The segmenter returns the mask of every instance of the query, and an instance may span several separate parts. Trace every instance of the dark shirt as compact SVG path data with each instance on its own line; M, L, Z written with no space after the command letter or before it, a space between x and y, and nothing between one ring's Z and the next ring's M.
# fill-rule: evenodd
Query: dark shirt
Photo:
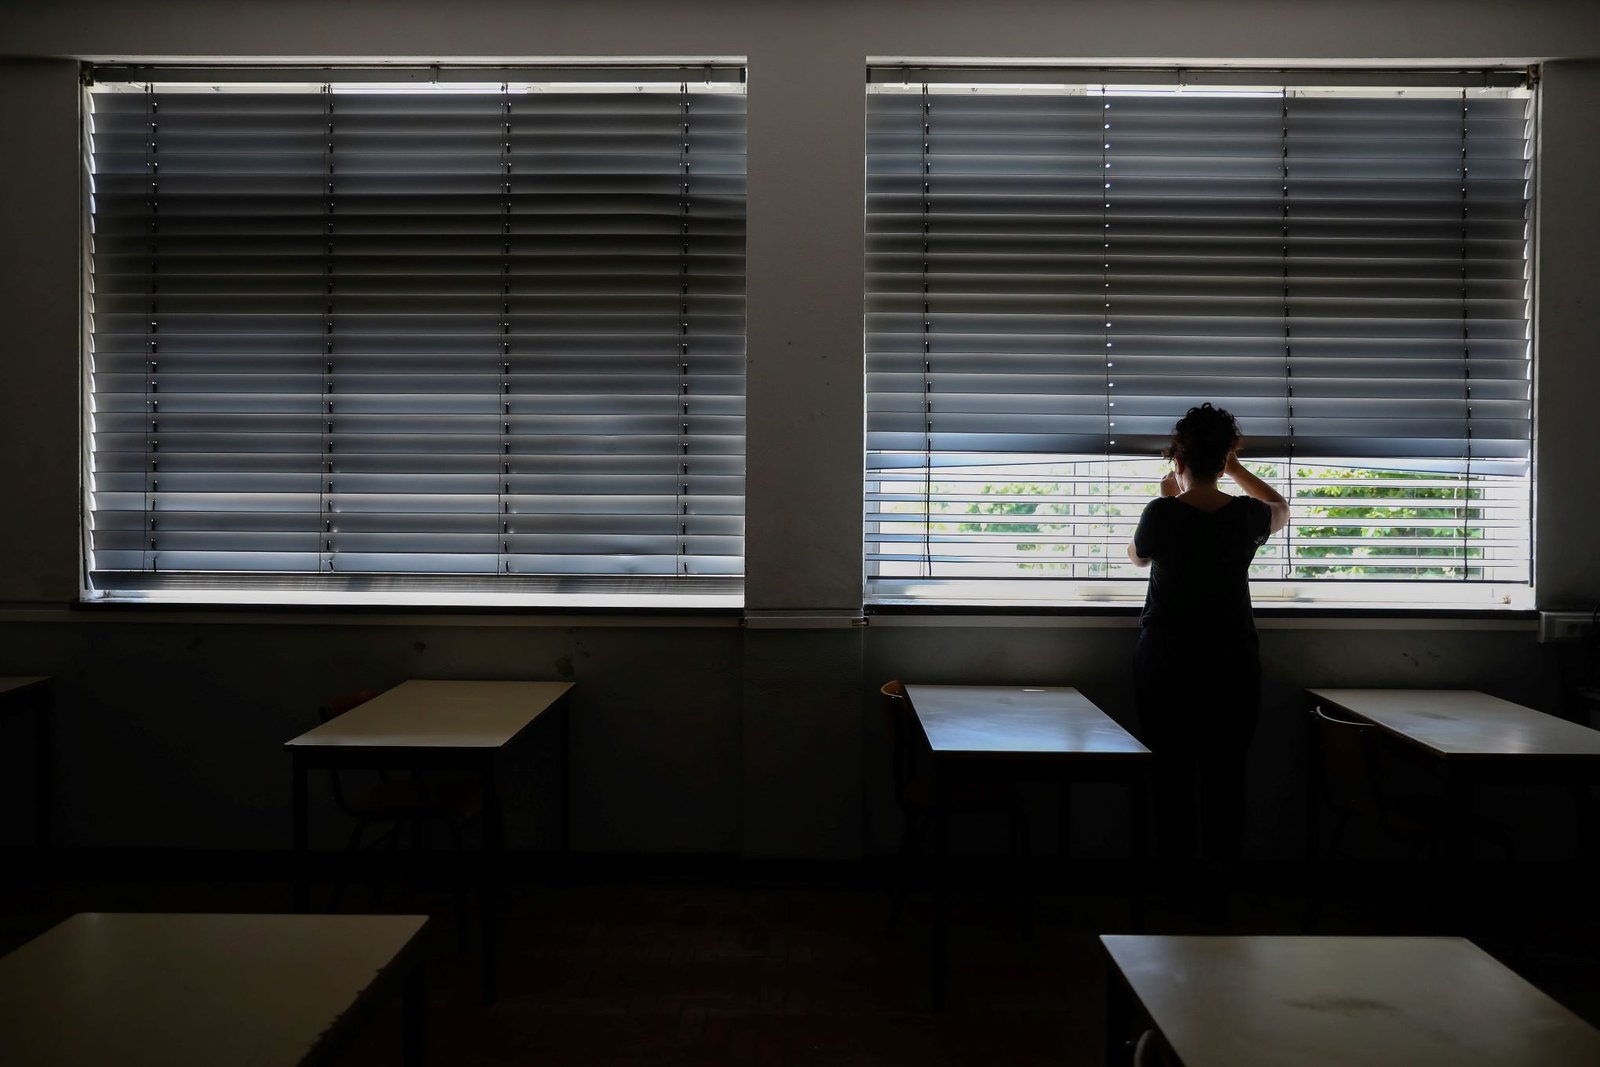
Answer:
M1151 629L1183 629L1198 637L1225 638L1255 633L1248 583L1248 568L1258 548L1270 534L1271 510L1266 503L1240 495L1209 514L1175 497L1156 498L1145 507L1132 542L1139 556L1153 560L1141 626Z

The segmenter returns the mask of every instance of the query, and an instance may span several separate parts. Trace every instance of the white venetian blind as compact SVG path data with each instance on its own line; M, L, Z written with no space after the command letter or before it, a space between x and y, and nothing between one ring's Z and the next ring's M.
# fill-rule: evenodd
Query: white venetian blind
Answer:
M743 523L745 108L740 69L695 67L682 70L467 72L434 84L371 84L357 71L323 83L251 83L254 71L187 81L180 72L97 73L86 99L91 218L88 547L90 595L297 595L457 600L512 594L558 602L616 595L705 603L739 603Z
M1121 554L1160 468L1151 461L1186 408L1207 399L1239 416L1252 460L1295 504L1291 528L1258 558L1257 577L1291 581L1529 581L1531 92L1507 74L1402 76L1403 86L1054 84L1043 74L1029 84L963 82L972 71L880 70L868 96L867 307L867 554L870 600L932 594L982 582L1142 579Z

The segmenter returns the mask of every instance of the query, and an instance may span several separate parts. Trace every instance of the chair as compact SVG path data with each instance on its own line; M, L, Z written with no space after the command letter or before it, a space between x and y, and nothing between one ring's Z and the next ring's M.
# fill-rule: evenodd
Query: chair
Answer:
M1174 1067L1176 1060L1168 1044L1159 1032L1153 1029L1146 1029L1140 1035L1134 1044L1132 1060L1133 1067Z
M1312 792L1308 817L1315 820L1315 805L1323 804L1334 812L1335 820L1327 849L1327 859L1335 859L1352 815L1375 823L1388 838L1412 846L1414 859L1427 851L1437 858L1449 830L1451 813L1445 796L1417 793L1395 794L1386 787L1384 765L1379 748L1380 736L1375 726L1332 717L1319 706L1310 710L1312 756L1310 768ZM1509 833L1499 823L1469 813L1469 828L1473 836L1490 839L1504 851L1508 859L1514 859L1515 849ZM1313 891L1305 925L1309 929L1317 915L1321 896ZM1315 834L1308 836L1314 848Z
M911 870L920 856L927 831L933 824L936 812L933 780L919 772L917 756L924 747L904 685L898 679L885 683L880 690L892 752L893 785L896 801L904 822L899 852L899 877L893 893L886 929L891 936L896 928L911 887ZM1017 792L1009 783L956 780L945 798L947 814L996 814L1008 818L1008 855L1022 865L1029 854L1027 820ZM1023 878L1025 901L1022 918L1025 927L1031 919L1031 899Z
M1562 689L1564 717L1584 725L1592 725L1595 711L1600 705L1600 603L1591 610L1588 624L1581 627L1576 642L1560 642L1553 647Z
M423 827L429 820L437 820L447 829L453 849L462 851L461 827L481 813L483 802L482 783L474 779L433 782L414 769L399 777L386 770L377 770L378 781L352 792L337 769L330 771L335 802L342 812L355 821L345 850L352 854L364 848L385 845L391 850L397 847L404 829L410 849L420 851ZM363 689L334 696L318 709L321 722L327 722L378 696L378 690ZM463 939L465 934L463 887L458 887L457 900L458 923ZM369 843L363 842L369 828L387 823L387 831ZM344 886L342 881L335 884L330 910L338 911ZM374 880L371 906L375 907L382 884Z

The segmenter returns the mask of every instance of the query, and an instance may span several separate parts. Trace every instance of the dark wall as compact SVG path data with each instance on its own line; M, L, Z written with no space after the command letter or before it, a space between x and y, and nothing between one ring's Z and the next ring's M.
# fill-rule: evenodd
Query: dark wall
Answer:
M740 632L732 627L653 630L452 625L298 625L89 621L0 626L0 672L53 674L60 843L69 847L287 848L289 840L290 764L282 743L317 724L316 708L337 692L394 685L408 678L559 679L574 681L571 730L574 844L594 851L737 852L740 845ZM509 766L508 832L512 846L547 846L554 841L556 735L541 723ZM348 826L334 809L320 774L313 820L321 844L341 844ZM25 819L6 818L11 841L26 833Z
M9 464L0 545L0 672L56 675L61 836L67 845L280 848L288 839L288 768L280 743L313 722L313 707L334 691L417 676L575 679L575 843L607 851L710 851L774 857L849 858L887 847L886 770L873 691L882 680L1073 683L1129 723L1126 623L1069 618L852 626L861 594L863 72L869 58L979 56L1098 62L1543 62L1538 247L1536 592L1542 608L1586 606L1600 595L1591 398L1600 394L1599 209L1591 191L1600 156L1592 125L1600 98L1600 5L1560 0L1374 0L1289 4L1264 0L991 1L817 0L650 2L352 0L215 3L210 0L61 0L0 6L0 91L8 103L7 149L21 164L0 169L0 420ZM424 616L87 614L63 608L77 593L82 294L77 61L81 59L554 58L730 55L750 62L748 628L663 617L588 619ZM1309 684L1464 684L1552 708L1556 676L1527 623L1449 629L1353 615L1334 626L1266 628L1267 713L1255 746L1251 849L1274 856L1295 852L1301 753L1296 691ZM536 845L549 839L534 762L516 841ZM1119 846L1114 797L1102 823L1085 817L1086 844ZM3 803L0 842L26 836L21 803ZM7 721L0 740L14 760L26 731ZM0 801L17 801L18 779L0 771Z
M892 851L900 828L890 794L888 748L875 690L890 677L928 684L1071 684L1135 733L1129 664L1136 629L1122 623L911 625L881 618L867 628L750 631L729 625L650 627L404 623L122 622L62 613L51 622L0 623L0 674L43 673L55 675L56 782L61 844L89 848L284 849L289 841L290 777L282 742L317 723L315 708L334 693L414 678L535 678L572 680L573 842L583 851L739 853L760 857L844 858ZM1474 687L1533 707L1560 710L1554 649L1538 645L1529 629L1286 627L1268 622L1263 628L1264 710L1253 749L1249 852L1260 859L1297 856L1301 845L1305 745L1303 691L1308 686ZM541 729L509 764L511 845L547 848L555 839L554 730ZM1116 856L1125 850L1126 812L1118 791L1096 787L1085 794L1074 834L1079 852ZM27 773L7 773L2 843L20 843L28 833ZM346 829L320 779L312 815L318 844L335 847ZM1052 796L1041 792L1036 840L1046 849L1056 836ZM27 730L9 721L1 734L10 759L25 762ZM994 842L968 838L962 846L981 851Z

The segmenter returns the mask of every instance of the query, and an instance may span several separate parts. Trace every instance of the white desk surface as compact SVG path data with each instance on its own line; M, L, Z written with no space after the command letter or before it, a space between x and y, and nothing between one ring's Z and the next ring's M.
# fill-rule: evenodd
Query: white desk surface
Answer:
M935 755L982 755L1140 757L1149 753L1142 744L1074 688L1002 686L938 686L906 684L907 696Z
M428 919L419 916L125 914L83 913L72 917L0 959L0 1063L22 1067L291 1067L299 1064L419 934Z
M289 746L326 746L462 748L501 748L573 688L570 682L535 681L410 680L285 743Z
M1107 935L1100 938L1129 986L1186 1067L1281 1067L1292 1063L1332 1067L1592 1067L1600 1062L1600 1033L1465 939L1397 937L1216 937Z
M1341 709L1424 747L1441 757L1493 757L1516 756L1566 757L1600 757L1600 731L1472 690L1336 689L1308 689L1308 694L1336 715Z

